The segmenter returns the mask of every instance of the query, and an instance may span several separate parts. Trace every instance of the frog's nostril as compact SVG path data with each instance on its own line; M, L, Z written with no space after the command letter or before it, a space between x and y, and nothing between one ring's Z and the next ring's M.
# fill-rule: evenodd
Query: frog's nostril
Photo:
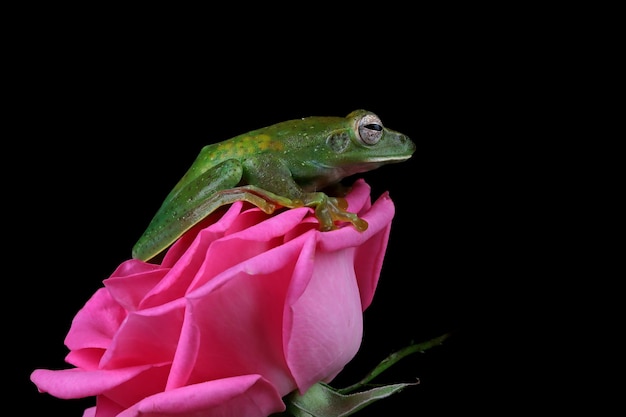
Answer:
M407 146L410 149L415 150L416 146L414 142L410 140L410 138L409 137L405 135L401 135L400 138L400 140L402 144Z

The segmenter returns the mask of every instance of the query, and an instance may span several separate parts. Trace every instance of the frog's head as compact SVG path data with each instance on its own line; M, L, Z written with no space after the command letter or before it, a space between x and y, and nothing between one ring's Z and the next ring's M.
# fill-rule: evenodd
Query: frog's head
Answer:
M351 143L344 143L339 139L331 135L328 140L337 153L348 156L355 155L357 161L361 160L366 163L370 163L378 166L384 164L404 161L411 157L416 148L414 143L405 135L385 127L379 117L374 113L364 110L355 110L345 117L350 121L351 129L349 130Z
M286 150L280 155L289 155L291 163L290 168L293 178L307 191L321 189L351 175L373 170L383 165L405 161L411 157L415 150L415 145L406 135L384 127L378 115L365 110L356 110L344 117L309 117L278 125L276 136L284 136Z
M341 128L331 131L326 138L327 153L328 157L326 161L327 167L335 171L335 176L339 179L355 174L372 170L386 164L402 162L410 158L416 149L415 144L405 135L385 127L379 117L374 113L364 110L355 110L346 116Z

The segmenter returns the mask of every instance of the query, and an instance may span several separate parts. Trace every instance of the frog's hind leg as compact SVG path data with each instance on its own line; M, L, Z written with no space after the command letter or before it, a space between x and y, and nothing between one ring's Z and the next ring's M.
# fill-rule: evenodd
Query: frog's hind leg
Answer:
M252 204L259 208L267 214L271 214L279 207L295 208L304 206L304 202L299 199L290 199L276 194L269 191L253 185L246 185L218 191L215 195L215 199L219 200L224 204L228 204L237 201L244 201Z
M237 198L220 198L220 191L236 187L242 176L242 167L238 160L225 160L205 172L197 173L190 171L169 194L143 234L133 248L132 255L134 259L149 260L167 248L188 230L221 206L237 200ZM190 173L194 175L193 179L189 178Z
M267 214L272 214L280 205L272 201L267 199L261 195L250 190L248 186L242 186L218 191L201 206L207 212L212 212L221 206L233 203L239 201L247 202L257 207Z

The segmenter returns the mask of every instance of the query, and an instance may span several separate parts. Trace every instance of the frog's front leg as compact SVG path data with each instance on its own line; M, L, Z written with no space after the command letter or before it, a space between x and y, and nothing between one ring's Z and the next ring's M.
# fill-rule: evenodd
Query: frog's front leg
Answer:
M354 213L347 211L348 205L347 200L342 197L331 197L323 192L305 192L294 179L288 165L281 160L270 156L262 158L249 159L243 162L244 171L243 176L244 181L249 184L255 184L255 186L240 187L264 197L265 200L273 202L281 206L291 208L305 206L314 208L316 216L320 224L320 230L329 231L337 228L337 222L350 222L359 232L367 229L367 222L360 218Z
M227 201L232 202L240 200L249 202L262 209L265 213L270 214L278 207L295 208L304 206L314 208L316 217L320 224L320 230L325 231L333 230L337 228L336 222L350 222L358 231L365 231L368 226L367 222L354 213L347 211L348 206L347 199L340 197L331 197L322 192L317 192L303 193L301 198L290 198L279 195L262 188L250 185L219 191L215 198L220 200L223 203Z

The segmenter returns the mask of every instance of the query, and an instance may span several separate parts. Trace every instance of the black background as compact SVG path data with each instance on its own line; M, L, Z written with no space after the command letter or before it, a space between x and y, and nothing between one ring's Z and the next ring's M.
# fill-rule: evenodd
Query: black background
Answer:
M355 34L344 43L317 43L313 40L292 51L271 43L233 46L217 41L187 45L185 36L155 38L147 34L113 42L105 32L83 39L75 32L49 38L38 37L16 65L15 86L18 92L12 102L15 150L4 157L16 160L22 168L10 171L9 192L15 204L5 203L14 232L11 245L17 251L11 257L18 265L16 294L28 305L28 314L14 322L15 352L16 387L30 411L78 417L94 400L61 400L38 392L28 377L35 368L65 369L63 340L76 313L119 263L129 258L131 248L166 195L204 145L280 121L312 115L345 115L358 107L376 112L386 126L407 134L418 146L411 160L361 175L372 187L373 198L388 190L396 208L387 255L374 301L364 316L364 339L360 352L333 383L338 386L353 383L390 353L411 343L450 333L451 337L440 347L408 357L380 377L378 382L399 382L420 380L420 384L362 410L359 416L382 415L394 408L422 412L483 409L490 400L490 387L484 385L484 356L496 350L497 341L482 334L487 286L494 292L494 278L502 272L498 267L509 251L504 235L507 211L512 203L506 195L514 180L503 174L504 162L491 156L494 149L506 154L511 149L501 143L508 117L508 99L519 87L519 80L508 79L506 61L492 59L502 51L495 45L484 45L481 38L430 34L424 39L411 34L402 45L389 41L375 44ZM509 126L508 136L519 134Z

